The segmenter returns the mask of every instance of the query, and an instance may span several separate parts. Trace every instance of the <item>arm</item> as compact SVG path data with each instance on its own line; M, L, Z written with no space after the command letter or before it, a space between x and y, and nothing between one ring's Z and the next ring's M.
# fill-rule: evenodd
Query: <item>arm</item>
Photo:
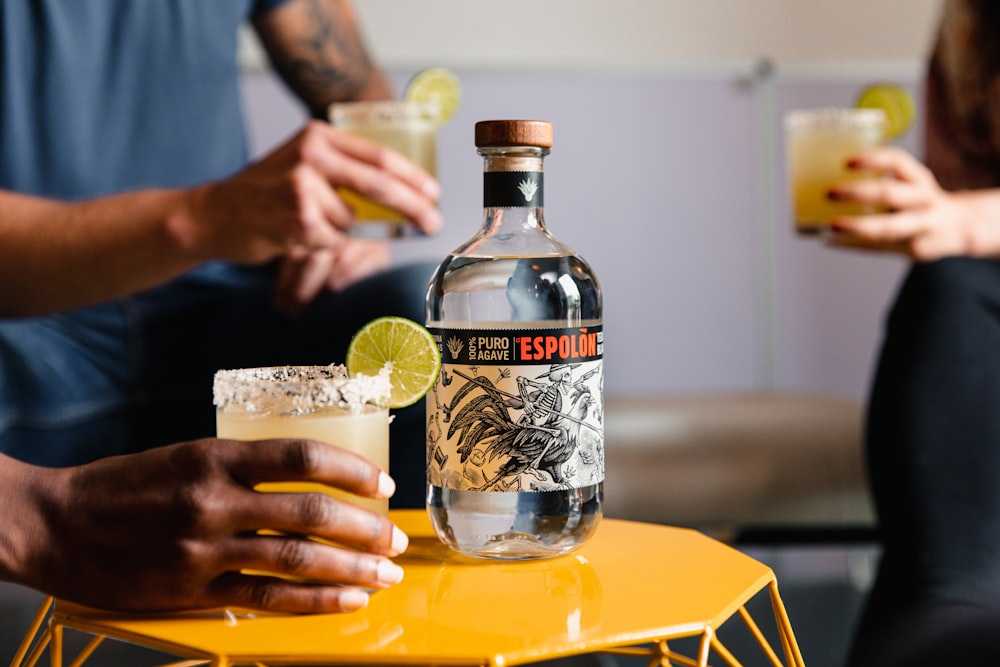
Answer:
M925 166L903 150L889 146L858 156L849 166L855 169L881 171L887 176L881 180L838 185L830 191L835 198L864 202L887 209L888 213L836 220L831 243L839 246L900 253L919 261L930 261L948 256L1000 257L1000 190L994 188L998 180L994 98L981 92L994 86L993 70L987 67L982 44L994 41L992 33L972 31L975 16L959 3L947 3L929 64L925 90Z
M254 19L254 25L275 69L289 87L308 108L313 118L326 119L329 104L339 101L377 99L390 99L393 95L386 77L376 66L365 45L353 7L348 0L294 0ZM371 240L349 239L341 248L292 252L282 258L275 293L275 306L290 314L296 314L324 290L339 290L377 271L388 267L391 261L389 244ZM437 229L418 226L420 230L433 233Z
M440 227L440 215L434 205L439 192L437 181L398 154L315 121L271 153L231 178L185 190L147 190L76 203L62 203L0 191L0 286L0 316L24 316L87 305L128 294L176 276L206 260L217 259L241 263L261 263L280 256L291 248L342 250L346 238L343 232L353 223L353 214L336 194L335 187L346 186L406 214L421 229L430 233Z
M326 108L335 101L391 98L392 94L386 77L374 64L363 41L353 8L349 0L293 0L255 19L254 26L276 70L285 82L307 106L315 118L326 118Z
M905 151L897 147L882 147L859 155L848 165L854 169L886 173L886 178L841 183L830 189L830 197L841 200L861 202L886 209L887 213L841 218L834 221L830 243L836 246L904 254L917 261L932 261L946 256L965 255L979 257L1000 257L1000 189L991 189L948 192L941 187L929 169Z
M258 481L309 480L327 483L366 497L387 497L395 490L391 478L368 460L326 444L297 440L241 441L206 439L105 459L78 467L55 469L30 466L0 454L0 506L5 507L4 530L0 531L0 577L70 601L113 610L151 611L232 606L285 612L332 612L353 610L367 605L366 588L386 588L402 579L402 570L388 559L406 549L408 538L385 517L317 493L259 493L252 489ZM256 570L322 582L313 583L247 574L242 570ZM343 548L305 538L310 534L351 547ZM281 536L258 534L260 528L285 533Z
M78 204L65 204L0 190L0 283L6 287L0 291L0 315L30 315L122 296L189 269L197 263L196 257L185 250L175 232L188 224L189 206L186 195L179 191L151 191L112 197Z

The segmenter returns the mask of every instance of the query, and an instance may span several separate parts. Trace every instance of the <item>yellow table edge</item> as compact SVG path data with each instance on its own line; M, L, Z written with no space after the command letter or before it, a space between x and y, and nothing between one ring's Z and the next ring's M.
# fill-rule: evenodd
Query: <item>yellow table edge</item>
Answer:
M54 606L46 633L52 642L50 661L54 667L62 666L62 629L68 628L100 637L125 641L219 666L242 664L382 664L515 665L588 652L643 652L654 657L671 655L668 640L701 635L699 654L690 664L705 665L712 650L730 664L739 664L718 639L715 631L732 617L740 616L774 665L804 666L772 569L694 530L604 518L595 538L576 553L553 560L517 564L474 561L451 553L434 538L423 510L392 511L390 516L411 538L411 549L402 560L407 576L399 590L408 585L414 590L437 591L428 581L438 587L449 582L448 594L459 600L462 587L481 581L563 581L585 593L596 584L601 604L617 614L633 613L601 590L600 585L630 583L633 577L617 573L620 564L648 567L652 555L631 553L616 542L630 541L663 549L677 544L694 553L675 553L666 565L711 569L713 558L730 570L716 573L721 580L743 578L735 582L704 581L708 596L726 603L698 612L700 594L684 600L685 609L696 609L696 619L664 625L650 620L658 611L643 608L638 627L610 624L605 633L602 618L597 625L602 631L589 636L585 628L575 637L562 637L554 644L546 644L548 637L540 634L542 645L519 645L508 637L483 635L484 645L464 650L420 649L411 654L387 644L393 652L307 653L278 650L213 651L193 641L168 640L170 625L193 617L196 628L210 612L143 617L109 613L59 601ZM335 625L345 619L380 618L393 621L395 612L400 610L405 622L413 621L415 635L444 636L433 622L405 607L391 607L379 618L370 610L383 600L400 599L412 605L412 598L384 591L375 594L370 609L351 615L300 617L299 626L321 620ZM764 591L770 596L784 664L761 633L744 605ZM683 610L671 617L671 600L656 598L665 618L682 618ZM585 600L565 618L588 613ZM448 605L436 607L434 617L450 614L453 610ZM593 570L595 579L581 583L579 572ZM477 608L474 599L468 607L457 605L461 613ZM541 596L559 601L572 595ZM216 610L215 622L222 623L221 611ZM671 582L683 587L682 576ZM221 631L221 626L211 626L214 635ZM561 621L560 614L544 613ZM22 667L16 659L11 667Z

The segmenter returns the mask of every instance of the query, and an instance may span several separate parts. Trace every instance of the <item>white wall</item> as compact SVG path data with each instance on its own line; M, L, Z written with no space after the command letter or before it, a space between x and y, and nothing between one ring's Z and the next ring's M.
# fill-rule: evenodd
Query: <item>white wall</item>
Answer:
M460 112L439 136L439 169L447 229L437 238L397 244L400 260L442 257L478 226L481 201L481 164L472 144L472 124L485 117L537 117L554 121L557 142L547 163L547 215L551 229L595 265L604 287L609 341L606 387L609 393L689 392L771 388L807 391L862 398L866 392L883 316L905 263L898 259L833 251L792 234L788 220L780 115L791 107L850 104L860 85L888 79L907 85L918 96L921 70L937 11L937 2L699 1L512 0L490 4L467 0L359 0L358 6L375 50L400 90L413 70L440 63L456 69L463 81L466 99ZM251 68L246 85L255 150L266 150L301 122L303 114L267 71ZM904 144L919 155L919 132L913 131ZM763 58L776 67L765 77L757 68Z
M480 0L356 0L355 4L373 50L385 66L402 69L438 64L466 69L545 68L650 70L751 62L766 56L786 66L888 63L913 64L925 55L941 0L506 0L497 3Z

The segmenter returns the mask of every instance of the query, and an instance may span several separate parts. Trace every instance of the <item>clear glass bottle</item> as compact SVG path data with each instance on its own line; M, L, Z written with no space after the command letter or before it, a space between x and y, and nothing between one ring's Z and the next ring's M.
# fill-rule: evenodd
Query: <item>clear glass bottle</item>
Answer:
M476 123L475 136L479 154L484 158L484 215L480 231L444 259L429 282L426 305L427 327L438 340L442 355L442 372L427 399L427 509L438 536L453 549L471 556L507 559L543 558L569 552L588 540L601 520L604 472L602 292L598 281L587 262L546 230L543 214L543 159L552 145L552 125L544 121L499 120Z

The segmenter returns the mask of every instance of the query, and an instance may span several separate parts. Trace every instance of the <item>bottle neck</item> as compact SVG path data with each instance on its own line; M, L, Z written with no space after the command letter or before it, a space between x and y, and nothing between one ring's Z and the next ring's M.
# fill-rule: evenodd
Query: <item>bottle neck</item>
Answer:
M540 147L485 147L478 150L484 159L484 209L519 209L518 214L525 214L529 211L542 209L544 205L544 186L543 159L548 150Z

